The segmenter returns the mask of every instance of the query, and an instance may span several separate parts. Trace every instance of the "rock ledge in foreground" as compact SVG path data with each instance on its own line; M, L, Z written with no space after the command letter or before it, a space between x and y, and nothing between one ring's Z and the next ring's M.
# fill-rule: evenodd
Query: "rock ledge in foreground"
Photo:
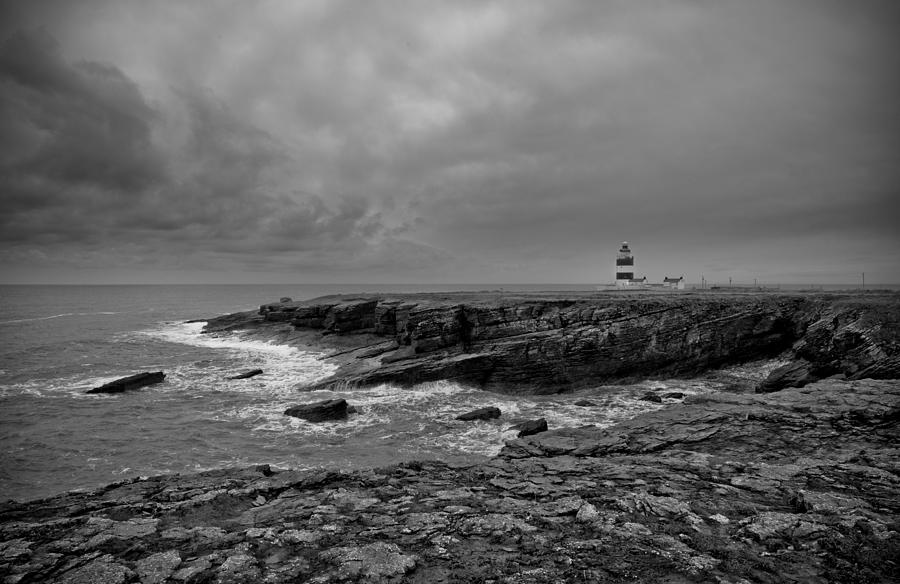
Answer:
M699 582L780 584L784 582L897 582L900 576L900 480L897 475L900 384L890 381L832 379L768 394L713 394L649 412L606 428L558 429L510 442L499 457L469 466L434 462L406 462L380 468L347 472L326 469L280 470L264 465L191 474L128 479L90 493L74 492L38 501L0 504L0 581L58 584L88 583L207 582L385 582L408 584L467 582L645 582L655 584Z

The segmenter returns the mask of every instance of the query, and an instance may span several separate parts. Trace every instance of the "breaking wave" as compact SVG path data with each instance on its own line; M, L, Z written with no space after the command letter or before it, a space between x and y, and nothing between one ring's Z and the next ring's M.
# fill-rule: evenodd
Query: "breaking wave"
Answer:
M20 323L41 321L67 317L91 316L108 315L112 315L121 314L118 312L100 311L102 312L65 313L41 317L18 319L4 321L0 321L0 325Z

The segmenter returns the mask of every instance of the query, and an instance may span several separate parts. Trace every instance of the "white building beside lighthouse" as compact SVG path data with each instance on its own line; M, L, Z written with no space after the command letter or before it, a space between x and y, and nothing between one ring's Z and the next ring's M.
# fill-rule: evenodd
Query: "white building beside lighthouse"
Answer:
M627 242L623 242L621 247L618 252L616 260L616 278L615 282L617 287L625 287L643 284L646 278L638 279L635 276L635 269L634 256Z

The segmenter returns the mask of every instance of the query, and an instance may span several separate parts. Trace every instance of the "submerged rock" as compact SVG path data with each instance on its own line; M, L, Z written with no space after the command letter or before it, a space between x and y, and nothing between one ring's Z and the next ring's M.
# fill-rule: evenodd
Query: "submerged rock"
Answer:
M333 399L307 404L303 404L286 409L283 414L303 419L312 422L319 422L346 419L350 409L345 399Z
M484 407L486 408L481 408L462 414L456 417L456 420L466 421L481 420L485 420L499 418L501 415L501 410L496 407Z
M656 403L661 403L663 398L653 392L648 392L640 398L641 400Z
M254 369L235 376L228 377L229 380L237 380L250 378L259 375L263 373L263 369Z
M113 381L102 386L91 389L85 392L89 394L113 394L141 388L147 386L163 382L165 377L165 373L161 372L146 372L140 373Z
M685 396L685 394L681 392L670 392L663 394L662 397L668 399L683 399Z
M517 437L521 437L528 436L547 431L549 429L545 418L538 418L540 419L526 421L512 426L508 429L518 431Z

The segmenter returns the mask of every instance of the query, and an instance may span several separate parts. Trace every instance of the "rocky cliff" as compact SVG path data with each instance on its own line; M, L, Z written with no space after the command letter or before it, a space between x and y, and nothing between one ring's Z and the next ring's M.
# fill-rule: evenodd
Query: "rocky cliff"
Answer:
M334 376L319 385L367 385L389 382L406 385L440 379L453 379L480 387L512 393L555 392L582 385L646 376L688 376L711 368L790 352L794 360L789 371L781 371L762 391L772 391L838 374L851 378L900 378L900 296L889 294L868 296L781 294L659 294L646 293L516 294L400 294L387 297L326 297L306 302L281 302L262 305L257 314L237 314L210 321L207 331L243 329L309 347L328 349L341 366Z
M39 583L362 582L469 583L626 582L670 583L895 582L900 576L900 387L897 382L826 380L768 395L717 393L644 415L611 428L553 431L511 442L499 458L479 465L451 466L441 463L411 463L352 473L276 470L268 466L129 480L88 493L72 493L40 501L0 505L0 574L6 583Z

